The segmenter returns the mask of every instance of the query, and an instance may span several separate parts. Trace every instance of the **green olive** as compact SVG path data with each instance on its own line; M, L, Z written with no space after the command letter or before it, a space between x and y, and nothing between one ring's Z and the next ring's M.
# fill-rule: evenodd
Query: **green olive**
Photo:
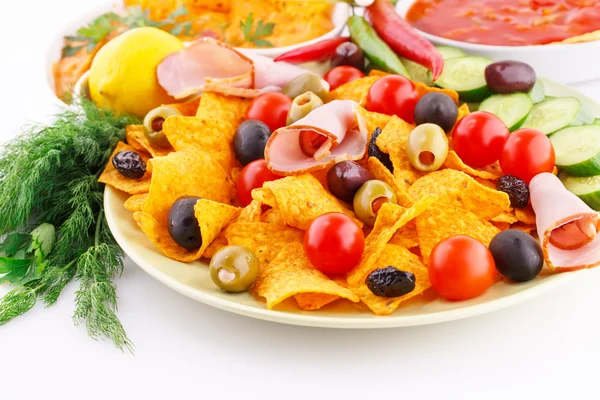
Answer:
M163 131L162 127L165 120L171 116L179 116L183 115L176 109L170 106L161 106L152 110L145 116L143 124L145 135L149 142L154 145L160 147L169 147L170 144Z
M315 94L324 101L327 101L328 90L319 76L312 73L307 73L298 76L283 87L282 92L284 94L291 98L295 98L300 95L309 91Z
M388 203L396 204L397 200L396 196L392 188L384 182L379 180L371 180L364 183L357 192L353 200L354 210L357 216L361 221L370 226L374 225L378 212L383 204Z
M210 275L212 280L218 287L224 291L234 293L242 292L248 290L254 283L258 276L260 265L259 261L255 254L248 248L240 246L227 246L216 252L210 262Z
M288 113L287 121L287 125L290 125L295 122L303 118L315 109L323 105L324 104L322 100L312 92L309 91L298 96L294 98L292 104Z
M428 123L417 126L409 135L407 147L408 158L413 167L420 171L427 172L435 171L441 168L447 158L449 149L448 139L443 129L437 125Z

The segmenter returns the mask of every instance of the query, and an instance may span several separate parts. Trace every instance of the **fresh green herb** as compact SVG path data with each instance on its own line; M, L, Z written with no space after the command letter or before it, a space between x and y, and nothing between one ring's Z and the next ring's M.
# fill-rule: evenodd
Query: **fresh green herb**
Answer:
M273 47L272 43L262 38L272 35L275 27L275 23L267 23L265 24L263 20L259 20L255 27L254 16L251 12L244 21L240 21L240 28L244 34L245 41L250 42L254 44L259 47Z
M48 306L55 304L65 286L76 277L81 283L76 295L75 324L86 323L90 335L95 338L110 338L120 350L133 348L116 314L116 289L112 280L122 272L122 251L115 242L103 217L103 185L96 181L117 142L124 138L126 125L140 122L135 118L117 115L98 108L90 101L82 100L78 111L65 111L49 126L32 128L4 146L0 154L0 235L8 235L0 248L5 256L15 258L25 249L25 258L33 253L33 260L40 256L44 267L33 274L26 270L27 279L0 300L0 326L31 309L39 298ZM51 238L49 227L38 228L30 234L30 244L22 235L28 226L46 222L57 227L57 239L52 251L46 255ZM22 272L22 267L13 263L10 269Z

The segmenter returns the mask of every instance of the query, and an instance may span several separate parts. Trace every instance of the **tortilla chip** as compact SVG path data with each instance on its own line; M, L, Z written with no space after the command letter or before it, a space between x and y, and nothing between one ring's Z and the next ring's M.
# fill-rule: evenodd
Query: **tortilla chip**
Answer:
M495 223L493 222L512 224L518 222L518 220L515 216L514 211L515 210L511 209L507 211L506 211L491 219L490 222Z
M233 135L234 128L231 124L212 119L204 119L192 117L171 116L163 123L163 130L175 150L178 151L185 149L191 146L198 148L210 154L222 167L229 174L232 168L235 159L232 147L226 140L228 136Z
M406 189L425 174L413 168L409 161L407 153L407 148L408 138L414 127L394 115L377 139L377 146L384 152L390 155L390 158L394 167L394 176L398 186L405 191Z
M316 293L337 296L355 302L359 301L358 296L348 289L338 284L313 267L305 254L302 243L293 243L284 247L275 258L266 267L262 268L254 288L256 295L266 298L267 308L271 309L281 302L290 297L302 293Z
M370 71L368 76L373 76L382 77L390 75L390 73L379 70L374 69Z
M501 231L503 231L507 230L511 228L511 224L504 222L499 222L491 221L492 226L493 225Z
M169 106L174 108L178 110L182 115L190 117L195 116L199 107L200 102L200 98L198 97L193 99L186 102L170 104Z
M431 287L428 274L428 270L419 257L403 247L391 244L387 244L379 257L367 272L367 275L376 269L392 266L402 271L413 273L416 279L415 288L412 292L402 296L394 298L380 297L373 294L364 281L354 291L369 308L377 315L388 315L395 311L400 305L404 301L421 294L426 290Z
M263 222L277 225L284 226L285 222L281 213L279 209L275 208L271 208L262 215L260 219L262 223Z
M212 259L216 253L218 251L224 247L228 246L228 242L224 235L223 236L223 232L220 233L212 242L206 249L202 255L202 257L208 259Z
M262 203L254 199L249 205L244 208L237 220L237 221L242 222L261 222L262 207Z
M480 241L487 246L490 242L500 231L499 229L475 214L463 208L452 205L445 204L440 201L431 205L428 210L417 217L416 221L421 253L426 264L433 248L440 242L450 237L458 235L466 235L474 238Z
M132 147L122 142L118 142L115 149L110 157L104 170L98 179L98 182L108 185L122 191L133 195L138 194L148 193L151 185L151 176L148 170L147 170L145 175L139 179L134 179L126 177L119 172L113 165L112 160L116 154L122 151L135 151ZM148 165L149 158L145 153L137 152Z
M380 180L388 184L392 189L396 195L398 204L404 207L411 206L412 202L408 195L407 191L399 186L394 178L394 176L378 159L374 157L370 157L368 160L368 169L371 173L375 179Z
M361 102L366 96L370 88L380 77L376 76L369 76L357 79L340 86L329 93L328 101L339 100L352 100L362 105Z
M134 217L141 229L162 252L168 257L175 260L183 262L191 262L200 259L203 255L205 251L222 230L234 219L238 216L241 210L237 208L224 204L208 200L202 199L195 204L195 216L199 223L202 239L202 246L197 251L189 251L181 247L175 243L168 232L167 226L160 223L150 214L143 212L135 212Z
M529 205L525 208L515 208L514 212L516 220L518 221L528 225L535 225L536 223L536 216L534 211L531 205Z
M327 305L341 298L336 295L327 294L319 293L300 293L293 296L297 303L300 309L307 311L311 311L318 310Z
M467 174L472 176L477 177L488 180L496 180L500 178L503 174L503 173L498 163L491 164L481 169L475 169L465 164L460 158L454 150L450 150L447 157L446 161L444 163L443 167L452 169L467 173Z
M228 123L235 128L241 124L244 120L246 112L251 101L251 99L236 97L213 92L204 92L201 97L200 104L196 113L196 117L203 119L213 119ZM227 131L224 137L227 143L232 144L235 130Z
M208 153L196 148L187 148L189 149L174 152L164 157L159 157L152 159L153 171L152 179L149 189L149 195L144 207L144 212L151 215L166 227L168 213L173 203L182 196L194 196L222 203L229 203L231 186L227 179L227 175L222 168Z
M485 220L489 220L511 209L510 200L507 194L484 186L468 175L462 172L451 169L445 169L428 174L413 184L409 190L409 196L415 201L431 194L439 196L440 202L454 206L461 207L474 213Z
M230 224L223 235L227 238L229 245L245 246L254 252L258 258L262 268L270 263L285 246L295 242L302 243L304 235L302 231L294 228L260 222L236 222Z
M353 212L344 207L340 201L336 198L323 187L316 178L309 174L305 174L298 176L291 176L274 181L266 182L261 190L254 190L252 193L253 198L274 208L279 209L286 224L303 230L307 228L312 221L319 216L331 212L338 212L343 213L354 219L361 228L364 224L356 218Z
M394 234L390 240L388 244L393 244L409 249L418 247L419 245L417 229L415 220L412 220L405 225L396 232Z
M459 104L459 97L458 93L452 90L434 87L427 86L426 84L418 82L413 82L417 91L419 99L420 98L429 93L433 92L442 93L447 95L454 100L457 105Z
M125 203L124 204L125 209L126 209L133 212L143 211L143 208L148 196L147 192L143 194L140 194L134 195L127 199Z
M415 203L411 208L405 209L402 207L389 203L384 204L378 213L376 221L372 231L365 239L365 248L359 265L348 273L348 285L355 288L359 286L369 273L371 267L379 257L387 244L395 233L430 207L432 203L438 199L434 196L429 196Z
M470 111L468 104L464 103L458 108L458 112L457 121L459 121L471 112Z
M534 223L533 225L529 224L525 224L521 222L512 225L510 229L517 229L523 231L527 233L535 232L537 231L537 227Z
M151 144L146 137L144 133L144 129L142 125L131 125L127 126L126 133L126 142L136 149L140 149L145 152L149 153L152 157L165 156L174 151L173 147L166 148L162 148Z

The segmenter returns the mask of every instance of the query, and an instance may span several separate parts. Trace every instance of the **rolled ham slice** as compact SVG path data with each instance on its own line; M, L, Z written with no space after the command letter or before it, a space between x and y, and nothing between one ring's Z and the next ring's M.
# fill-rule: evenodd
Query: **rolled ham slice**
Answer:
M302 68L283 62L275 62L271 59L260 55L256 55L247 50L237 50L211 38L202 38L181 51L168 56L157 66L157 76L159 84L171 96L177 99L182 99L199 93L203 91L211 91L243 97L253 98L265 91L272 91L279 90L298 75L311 72Z
M323 169L338 162L346 160L357 160L363 158L367 148L367 128L364 120L358 112L358 104L349 100L335 100L314 110L302 119L289 126L278 129L272 135L267 143L265 150L265 157L269 169L278 175L297 175Z
M600 264L600 237L598 233L600 226L600 215L592 209L576 196L567 190L555 175L548 173L542 173L533 178L530 184L530 192L532 204L536 215L538 234L541 240L546 263L552 269L561 272L595 267Z

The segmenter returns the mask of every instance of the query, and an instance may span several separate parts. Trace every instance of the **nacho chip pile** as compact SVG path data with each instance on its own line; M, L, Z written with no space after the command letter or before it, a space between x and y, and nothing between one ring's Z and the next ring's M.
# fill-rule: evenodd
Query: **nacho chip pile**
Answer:
M180 107L183 116L168 117L162 128L171 146L167 148L154 147L146 138L141 126L127 127L126 143L119 143L113 155L122 150L135 150L147 163L147 174L140 179L125 178L109 162L99 181L132 195L124 204L151 242L168 257L185 263L210 258L220 249L229 245L244 246L254 252L260 263L260 273L251 293L271 310L286 301L305 311L314 311L338 302L361 303L376 315L390 315L405 301L421 294L431 287L428 276L427 262L433 248L438 242L455 235L469 235L487 245L498 232L511 228L528 232L534 230L535 216L531 208L513 209L507 194L497 191L495 181L503 174L498 165L475 169L467 166L452 149L442 169L429 173L418 171L408 162L407 141L414 126L395 116L374 113L359 108L371 134L376 128L383 130L377 139L378 148L389 156L394 168L389 169L377 158L367 156L358 162L369 170L374 177L387 183L395 192L399 204L384 204L379 211L373 228L364 227L352 210L352 206L339 200L326 188L326 170L288 177L269 182L252 192L252 201L246 208L239 207L235 187L241 168L233 150L233 134L243 121L250 100L208 92L198 100ZM365 247L360 264L344 276L326 276L311 265L303 248L304 231L315 218L330 212L345 213L364 229ZM194 209L202 237L202 246L196 251L189 251L177 245L169 235L167 221L170 208L180 196L196 196L200 198ZM415 291L397 298L378 297L371 292L364 281L373 270L390 266L415 275L416 279ZM343 85L330 93L330 99L351 99L363 105L369 89L384 73L373 71L370 76ZM441 90L417 84L419 95ZM468 114L468 106L459 107L459 119ZM449 96L458 101L456 93L444 90ZM207 268L194 262L189 268Z

